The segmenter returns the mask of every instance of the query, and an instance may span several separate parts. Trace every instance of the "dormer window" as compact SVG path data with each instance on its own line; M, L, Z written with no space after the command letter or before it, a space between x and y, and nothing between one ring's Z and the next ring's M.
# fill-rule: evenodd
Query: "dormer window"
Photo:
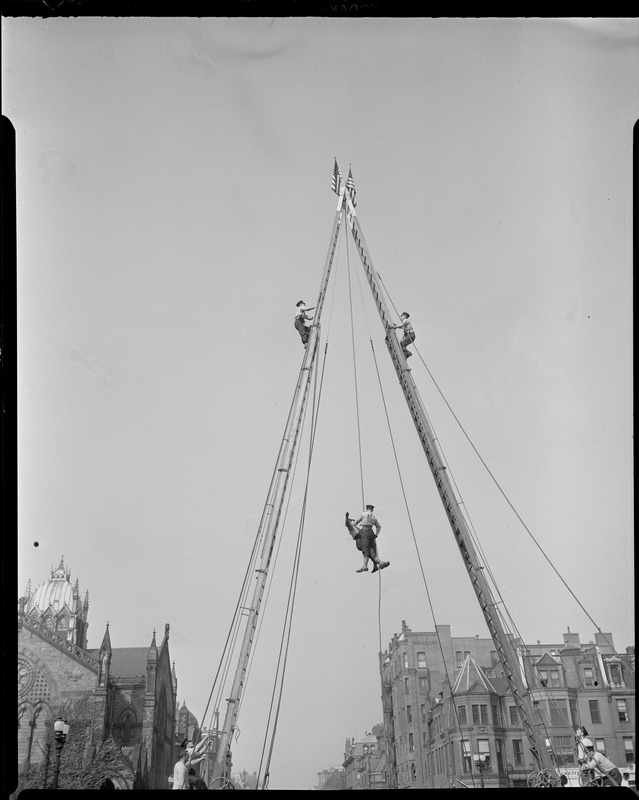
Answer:
M621 687L624 685L623 681L621 668L619 664L608 664L608 673L610 682L612 686L617 687Z

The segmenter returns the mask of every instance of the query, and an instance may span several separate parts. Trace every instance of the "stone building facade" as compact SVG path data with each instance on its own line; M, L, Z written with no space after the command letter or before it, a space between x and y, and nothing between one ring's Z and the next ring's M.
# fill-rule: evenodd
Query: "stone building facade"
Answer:
M512 695L491 639L451 637L449 626L440 625L434 633L413 632L403 621L400 635L396 634L380 658L383 692L384 726L391 740L390 773L398 788L447 788L468 786L505 787L525 785L534 765ZM630 786L634 784L635 757L634 678L634 646L621 655L615 651L611 633L596 633L594 642L581 644L578 634L566 632L561 643L528 645L515 641L536 714L533 721L556 766L573 781L577 772L575 728L585 726L597 749L604 753L627 774ZM483 771L479 774L474 756L482 756Z
M154 631L149 645L140 647L113 648L108 622L99 649L89 649L87 640L89 599L87 594L81 600L78 581L71 585L69 571L62 560L57 569L51 571L50 578L32 592L30 586L19 601L18 624L18 760L20 769L46 764L51 756L51 725L58 716L68 714L81 701L86 710L79 730L69 732L68 743L74 735L83 738L82 756L83 768L91 772L92 764L108 742L109 758L104 777L110 788L132 788L165 789L177 755L177 681L169 650L169 624L165 625L164 636L158 645ZM72 750L67 743L62 754Z

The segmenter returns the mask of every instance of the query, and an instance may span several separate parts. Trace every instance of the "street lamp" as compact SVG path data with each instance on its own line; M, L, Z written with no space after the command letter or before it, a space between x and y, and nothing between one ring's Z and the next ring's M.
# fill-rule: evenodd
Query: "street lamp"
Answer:
M54 732L56 751L56 761L53 782L53 789L58 789L58 783L61 753L65 743L69 730L69 726L66 721L59 717L54 721Z
M483 752L479 754L474 754L473 758L476 768L479 772L480 776L480 785L483 790L484 786L484 779L483 774L487 766L486 756Z

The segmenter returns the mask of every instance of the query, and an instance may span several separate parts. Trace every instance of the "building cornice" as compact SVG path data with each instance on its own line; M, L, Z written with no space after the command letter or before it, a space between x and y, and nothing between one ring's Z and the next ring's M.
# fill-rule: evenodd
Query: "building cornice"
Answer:
M81 648L50 630L47 626L25 614L19 615L19 627L23 627L58 650L93 672L97 675L99 671L99 662Z

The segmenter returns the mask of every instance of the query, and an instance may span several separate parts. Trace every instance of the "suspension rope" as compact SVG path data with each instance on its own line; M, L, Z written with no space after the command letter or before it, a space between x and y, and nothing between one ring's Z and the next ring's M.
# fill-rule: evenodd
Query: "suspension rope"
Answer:
M360 420L356 354L355 347L354 323L350 260L348 242L347 243L346 250L349 297L349 302L351 333L352 356L354 379L357 429L358 447L360 475L361 506L363 509L365 501L363 473L362 448ZM347 235L347 230L345 225L344 230L345 237Z

